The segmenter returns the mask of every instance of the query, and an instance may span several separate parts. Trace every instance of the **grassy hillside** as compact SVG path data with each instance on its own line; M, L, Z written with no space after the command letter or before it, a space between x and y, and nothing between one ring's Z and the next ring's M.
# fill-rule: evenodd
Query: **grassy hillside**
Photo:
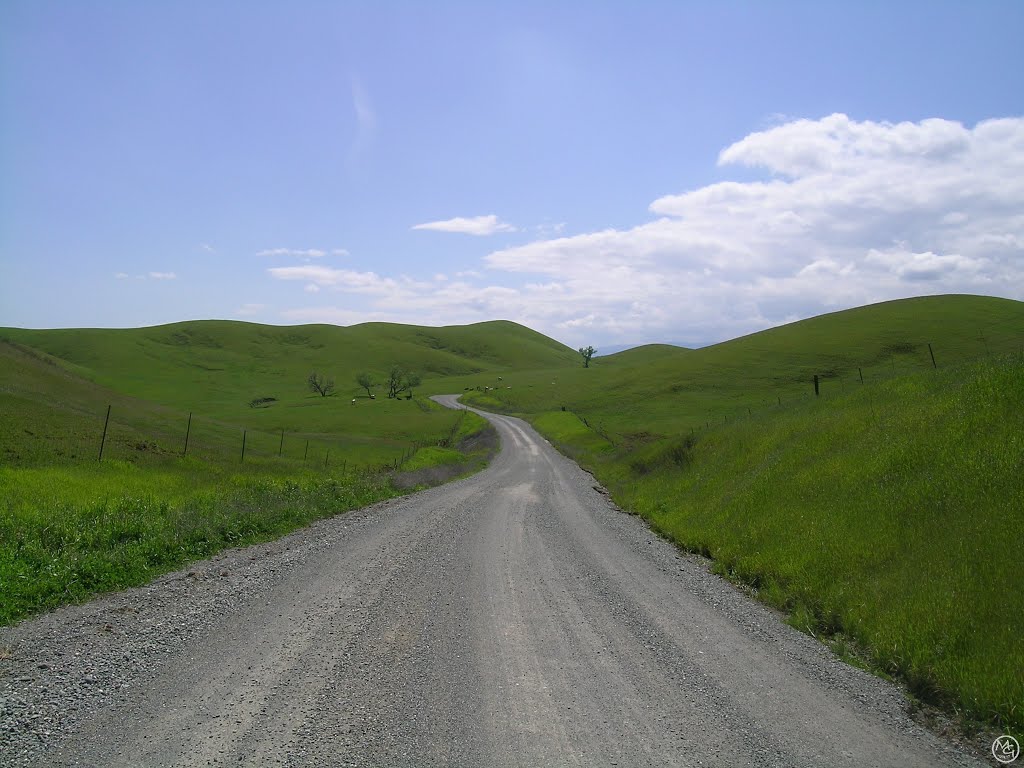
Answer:
M254 397L271 396L290 401L306 397L305 378L312 369L335 379L341 395L351 398L360 392L354 381L356 373L367 370L381 378L395 364L428 377L517 369L548 368L573 363L575 352L545 336L511 322L502 321L438 328L372 323L349 327L314 325L282 327L230 321L197 321L137 329L72 329L50 330L0 329L0 337L46 353L83 376L112 389L155 402L218 416L234 416Z
M1024 641L1014 618L1024 611L1024 579L1005 543L1024 540L1024 303L978 297L950 296L887 303L815 318L707 348L656 355L644 364L624 368L596 359L588 369L507 376L472 390L465 400L526 415L553 442L595 472L618 502L682 545L712 556L719 571L750 585L766 600L789 611L795 626L830 638L837 650L861 646L873 668L902 677L920 698L1018 733L1024 726ZM820 375L820 396L814 397L812 376ZM938 367L933 367L926 343L932 344Z
M319 345L318 328L296 337L293 330L235 324L199 323L130 332L77 331L7 332L21 341L0 341L0 624L101 591L139 584L162 572L221 549L274 537L312 520L391 496L424 480L457 476L486 462L471 438L487 425L475 415L447 410L424 398L318 397L300 389L313 360L333 360L333 351ZM414 351L392 362L433 361L441 368L456 360L463 370L478 370L469 353L492 365L504 359L480 340L459 336L391 343L396 329L379 325L366 335L374 347L360 359L384 360L408 347ZM526 351L509 353L512 360L559 353L527 330L497 324L498 331L523 338ZM278 398L265 407L249 408L251 398L276 393ZM97 461L108 405L111 411L102 463ZM29 340L48 348L48 352L25 345ZM457 353L430 345L448 343Z
M0 455L10 462L50 461L79 458L97 450L107 403L112 405L111 456L136 460L177 453L183 448L189 413L193 413L190 449L220 460L240 453L242 429L248 429L247 448L250 453L278 454L280 432L285 432L284 451L301 456L309 439L316 459L331 451L336 461L387 463L430 435L444 434L454 416L425 400L389 400L380 393L372 402L355 383L356 372L368 371L381 381L393 364L435 378L453 374L571 364L576 353L540 334L504 320L438 329L375 323L345 328L326 326L275 327L229 321L200 321L137 329L84 329L42 330L0 329L0 358L0 406L6 406L7 437L0 436ZM321 398L306 389L306 376L314 369L336 380L337 397ZM260 408L249 407L255 398L275 398Z
M563 406L582 415L618 440L629 440L638 434L670 435L774 405L814 396L813 377L818 374L822 396L829 397L865 383L869 384L931 367L930 342L939 368L1024 347L1024 303L999 298L955 295L900 300L834 313L778 327L713 346L692 350L670 347L641 348L593 360L588 370L579 365L553 371L538 371L503 377L502 386L475 401L492 407L530 413L558 410ZM497 386L494 377L483 374L450 380L444 384L466 387Z
M687 348L664 344L648 344L608 355L595 358L591 361L591 366L629 368L647 365L666 360L677 360L692 350Z

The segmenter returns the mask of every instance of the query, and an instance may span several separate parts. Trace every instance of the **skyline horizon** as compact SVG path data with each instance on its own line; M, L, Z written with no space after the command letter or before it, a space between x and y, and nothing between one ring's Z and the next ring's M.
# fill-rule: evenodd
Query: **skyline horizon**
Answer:
M208 317L186 319L154 324L127 326L64 326L56 327L0 326L0 331L6 328L23 330L139 330L191 323L214 322L226 322L256 325L275 328L285 328L324 325L340 328L354 328L364 325L384 324L426 328L466 327L496 322L509 322L541 334L573 350L578 348L570 343L511 318L493 318L466 323L454 323L443 325L427 325L376 320L371 320L345 325L330 323L270 323L235 317ZM1024 301L995 295L951 293L900 297L821 313L758 329L732 337L705 341L654 340L634 343L618 342L604 345L595 349L595 358L645 346L670 346L682 349L694 350L723 344L817 318L880 305L923 299L963 296L1008 300L1024 304Z

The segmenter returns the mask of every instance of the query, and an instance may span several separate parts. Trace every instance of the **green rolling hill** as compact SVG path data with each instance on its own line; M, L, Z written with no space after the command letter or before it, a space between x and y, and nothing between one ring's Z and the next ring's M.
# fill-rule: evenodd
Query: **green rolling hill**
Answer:
M1020 728L1024 701L1024 644L1009 617L1024 611L1024 584L1000 543L1024 538L1024 302L955 294L895 301L824 315L699 349L649 345L594 359L586 370L575 350L509 321L434 329L374 322L345 329L326 325L278 327L223 321L188 322L142 329L0 330L0 500L0 533L17 538L37 530L34 548L20 545L8 571L28 585L54 557L67 559L67 572L81 581L86 558L121 547L64 552L83 526L96 526L121 542L122 517L143 528L153 509L163 509L159 547L141 537L131 583L164 566L158 558L181 547L177 519L192 507L205 511L189 523L195 557L227 544L287 529L284 522L249 531L252 504L267 505L279 517L292 508L295 477L313 517L336 510L336 494L353 485L352 466L387 464L460 428L453 413L434 407L423 395L463 391L469 403L525 416L554 443L594 472L624 508L640 514L670 539L715 558L715 567L789 613L793 624L827 637L836 650L904 680L918 697L983 722ZM422 374L414 400L368 399L353 379L362 370L380 377L395 363ZM64 600L68 582L56 576L18 599L17 615ZM335 378L339 396L321 399L304 387L311 369ZM109 461L98 467L95 454L107 404L112 407ZM355 505L395 491L368 479L343 504ZM75 595L129 583L114 573L92 587L75 580ZM193 417L189 460L179 459L189 412ZM244 474L238 453L242 429L249 430ZM235 512L227 522L217 516L225 503ZM54 521L63 521L65 531L54 544ZM274 397L266 407L249 407L257 397Z
M637 349L593 360L591 368L525 373L473 384L468 401L525 416L555 444L592 471L623 508L639 514L671 540L713 558L716 569L788 613L794 626L827 639L836 651L883 674L900 677L918 699L1015 733L1024 725L1024 641L1014 618L1024 611L1024 584L1015 556L1002 546L1024 538L1024 302L975 296L940 296L889 302L821 316L701 349ZM813 376L819 376L819 397L814 394Z
M427 378L482 372L556 367L573 363L576 354L566 346L522 326L504 321L438 328L371 323L348 327L317 325L279 327L232 321L198 321L135 329L71 329L49 330L0 329L0 337L48 354L82 376L123 393L182 408L229 414L255 397L268 395L283 398L305 397L305 377L313 369L334 377L342 394L359 392L353 380L356 372L369 371L381 377L396 363Z

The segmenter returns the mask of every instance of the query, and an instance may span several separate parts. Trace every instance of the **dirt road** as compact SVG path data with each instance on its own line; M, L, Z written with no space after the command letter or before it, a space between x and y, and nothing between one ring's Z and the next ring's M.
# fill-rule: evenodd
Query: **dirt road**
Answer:
M233 552L150 585L33 620L0 634L0 646L13 650L5 662L8 736L25 723L39 743L12 737L0 749L0 763L22 765L171 766L545 766L917 766L978 765L909 721L898 690L840 662L816 641L799 633L654 535L639 520L615 509L587 475L516 418L490 416L504 447L488 470L467 479L317 524L274 544ZM77 707L65 704L67 689L77 692Z

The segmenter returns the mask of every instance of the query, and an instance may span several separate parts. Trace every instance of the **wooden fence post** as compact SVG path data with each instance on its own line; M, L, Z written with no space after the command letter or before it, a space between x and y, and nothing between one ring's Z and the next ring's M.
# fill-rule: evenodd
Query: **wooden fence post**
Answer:
M814 376L814 385L815 395L818 396L820 395L819 388L819 377L816 373Z
M110 412L111 412L111 405L108 404L108 408L106 413L103 432L100 444L98 461L102 461L103 452L108 428Z
M283 456L282 455L283 449L284 431L282 428L281 433L279 448L279 457Z
M247 431L243 429L243 439L242 443L240 463L244 463L244 459L246 443Z

